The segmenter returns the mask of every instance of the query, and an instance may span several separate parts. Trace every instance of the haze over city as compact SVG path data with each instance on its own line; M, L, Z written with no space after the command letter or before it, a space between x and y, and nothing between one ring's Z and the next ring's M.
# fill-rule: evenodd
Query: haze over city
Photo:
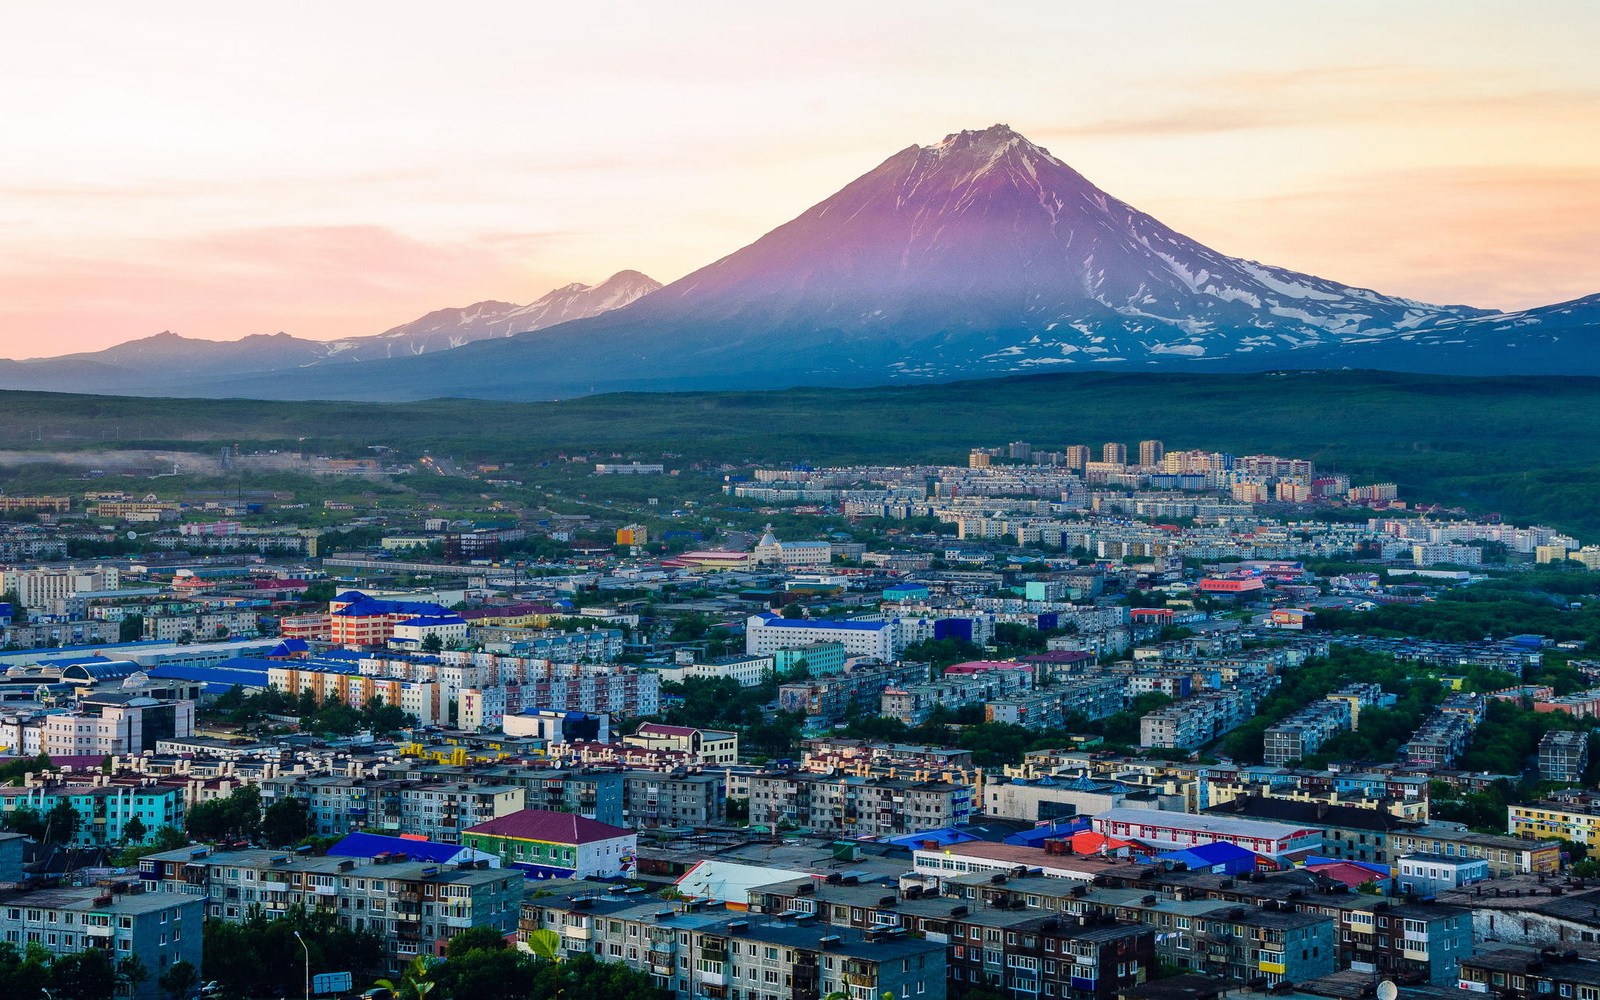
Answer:
M1587 3L1541 3L1537 13L1494 3L1341 4L1338 10L1243 2L1209 7L1157 3L1129 13L1081 3L817 5L801 20L788 11L714 2L681 13L638 2L552 9L532 5L470 4L448 11L412 3L234 9L186 3L13 7L0 51L8 139L0 165L0 355L28 357L96 349L165 329L219 341L275 331L322 339L375 333L435 308L493 298L524 303L567 281L594 282L627 267L667 282L749 243L895 152L960 130L1006 121L1113 194L1218 250L1427 301L1509 309L1554 302L1600 289L1600 87L1592 63L1600 26Z

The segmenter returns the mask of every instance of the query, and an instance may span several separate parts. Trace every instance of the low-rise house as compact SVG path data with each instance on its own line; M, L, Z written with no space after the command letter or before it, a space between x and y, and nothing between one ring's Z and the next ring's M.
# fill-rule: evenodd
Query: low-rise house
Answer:
M569 814L533 809L524 809L466 829L460 838L463 845L498 856L504 864L542 878L565 878L616 877L629 874L634 870L637 847L637 834L630 830Z

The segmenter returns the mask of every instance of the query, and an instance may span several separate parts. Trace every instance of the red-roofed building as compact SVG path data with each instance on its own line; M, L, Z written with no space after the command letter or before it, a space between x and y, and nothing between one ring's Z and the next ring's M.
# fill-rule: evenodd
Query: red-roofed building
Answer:
M1256 577L1222 577L1218 578L1207 578L1199 581L1198 588L1202 593L1224 596L1248 596L1265 590L1264 581Z
M519 868L537 878L596 877L620 877L633 873L635 863L637 834L632 831L572 814L524 808L466 829L461 834L462 845L497 855L505 866Z
M738 760L738 735L732 732L700 729L651 723L645 723L634 734L623 737L624 744L655 750L669 751L689 754L706 763L719 764L736 764Z
M1390 878L1372 868L1346 861L1332 861L1305 865L1304 869L1339 881L1353 888L1369 882L1374 883L1386 892L1390 889Z

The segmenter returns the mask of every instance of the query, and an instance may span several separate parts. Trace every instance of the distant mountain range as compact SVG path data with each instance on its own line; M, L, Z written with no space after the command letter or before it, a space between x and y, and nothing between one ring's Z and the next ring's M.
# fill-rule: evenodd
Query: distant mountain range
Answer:
M527 333L618 308L662 287L660 283L637 271L624 270L596 285L574 283L563 286L526 305L490 300L459 308L441 309L379 334L331 341L300 339L284 333L251 336L226 342L187 338L169 331L120 344L100 351L20 361L0 359L0 388L143 395L206 396L209 382L259 374L293 377L293 370L434 354L479 341ZM338 377L350 378L349 370L341 370Z
M125 393L296 399L557 398L603 391L878 384L1091 368L1238 371L1345 366L1445 373L1600 374L1600 295L1515 313L1419 302L1220 254L1105 193L1051 154L1002 124L902 150L837 193L744 248L662 288L631 271L578 294L588 297L580 308L489 303L438 312L379 336L321 345L320 356L270 367L248 361L278 338L247 338L226 368L198 369L163 385L97 384L102 365L127 370L110 352L0 366L0 386ZM347 357L367 361L357 375L327 363ZM285 358L310 343L285 337ZM195 353L220 359L222 344ZM627 275L616 294L599 294Z

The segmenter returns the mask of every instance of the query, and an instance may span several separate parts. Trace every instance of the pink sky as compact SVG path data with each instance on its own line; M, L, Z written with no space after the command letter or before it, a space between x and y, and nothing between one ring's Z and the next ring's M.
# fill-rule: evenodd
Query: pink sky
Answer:
M1140 3L1132 13L1079 2L755 3L321 3L86 3L13 5L0 44L0 356L27 357L95 349L165 329L216 340L280 331L317 339L377 333L432 309L492 298L526 303L556 285L634 268L668 281L744 245L907 145L1007 121L1117 196L1224 252L1426 300L1515 309L1600 291L1600 18L1591 2L1547 0L1535 9L1498 2Z

